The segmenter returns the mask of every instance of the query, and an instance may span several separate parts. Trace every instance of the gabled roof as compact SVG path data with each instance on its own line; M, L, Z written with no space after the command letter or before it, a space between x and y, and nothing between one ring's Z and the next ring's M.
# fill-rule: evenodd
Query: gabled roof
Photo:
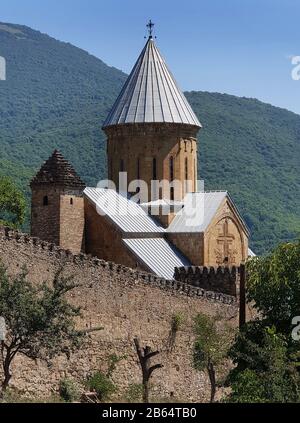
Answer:
M136 63L121 92L103 126L103 130L107 127L120 124L139 123L175 123L192 125L200 128L201 124L193 111L186 98L180 89L151 37L150 37Z
M169 280L173 280L174 276L175 267L191 266L191 263L184 257L180 251L163 238L141 238L139 239L124 239L123 242L130 250L149 270L159 276Z
M85 197L93 203L97 210L102 215L106 215L123 233L138 234L160 234L164 233L164 228L147 213L143 209L140 205L131 200L112 189L86 188L84 192Z
M82 188L82 189L86 186L69 162L68 162L58 150L55 150L52 155L43 165L39 171L36 175L32 180L30 186L46 184L56 184L60 186Z
M166 231L169 233L174 233L205 232L216 214L224 199L228 199L245 230L246 233L250 233L240 214L229 195L227 191L216 191L214 192L204 192L190 193L185 197L183 209L178 212Z

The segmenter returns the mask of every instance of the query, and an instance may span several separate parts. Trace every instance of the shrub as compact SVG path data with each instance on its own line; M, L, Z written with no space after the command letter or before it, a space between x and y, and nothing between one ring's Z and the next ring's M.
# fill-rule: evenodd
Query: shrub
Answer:
M69 402L73 402L78 400L80 396L79 390L72 380L66 378L60 381L59 392L60 396L64 401Z
M116 387L113 383L104 373L100 372L96 372L88 378L86 385L89 390L96 392L97 395L100 401L104 401L108 400L111 395L115 392L117 388Z

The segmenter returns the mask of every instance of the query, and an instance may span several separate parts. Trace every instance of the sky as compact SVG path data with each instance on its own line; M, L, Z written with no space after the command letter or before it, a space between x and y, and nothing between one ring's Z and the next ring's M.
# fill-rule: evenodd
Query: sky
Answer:
M156 42L180 86L184 90L196 90L225 93L254 98L288 109L300 114L300 80L292 79L292 57L300 55L300 0L294 0L117 0L1 0L0 21L26 25L63 41L69 42L88 51L110 65L129 73L143 47L147 33L146 24L150 17L155 24Z

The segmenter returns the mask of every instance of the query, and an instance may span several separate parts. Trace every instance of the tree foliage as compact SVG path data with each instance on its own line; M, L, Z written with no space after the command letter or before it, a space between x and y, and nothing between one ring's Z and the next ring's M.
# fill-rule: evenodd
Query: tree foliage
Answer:
M195 326L194 326L196 338L194 345L193 365L196 370L203 371L207 371L209 377L211 388L211 396L210 401L213 402L215 397L217 387L216 374L216 367L225 359L229 345L230 338L228 329L221 334L217 329L216 320L203 314L198 314L195 319Z
M1 358L4 374L2 389L6 389L11 378L10 367L16 355L21 354L31 359L37 359L50 360L58 354L64 353L68 355L74 350L79 348L83 333L78 332L75 327L75 320L80 314L80 310L67 302L65 294L75 287L73 280L62 276L62 271L57 272L54 278L52 287L45 284L37 286L31 283L27 277L27 273L25 269L18 275L14 277L9 276L4 266L0 262L0 316L4 317L7 331L5 341L2 342L1 351Z
M266 325L272 326L276 326L277 330L282 332L289 336L291 332L292 319L296 316L300 315L300 241L292 243L280 244L272 253L264 257L258 257L253 259L248 262L247 298L249 302L253 301L256 308L266 320Z
M0 177L0 224L4 225L17 227L23 224L25 215L25 211L26 205L24 196L22 193L8 177Z
M253 403L260 402L264 403L285 402L296 402L300 401L300 380L297 365L289 356L288 344L285 337L276 333L275 328L271 328L265 327L261 321L249 322L237 336L236 341L230 350L229 356L238 367L231 371L228 380L233 391L227 400L229 402Z

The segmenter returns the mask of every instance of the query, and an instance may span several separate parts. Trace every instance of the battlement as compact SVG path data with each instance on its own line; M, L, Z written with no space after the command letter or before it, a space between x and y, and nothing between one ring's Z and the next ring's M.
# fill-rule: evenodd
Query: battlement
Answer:
M191 267L183 267L175 269L175 279L183 283L189 284L195 287L210 291L217 292L236 297L239 283L239 268L234 266L232 267L222 266L216 268L212 267L208 268L208 267L193 266Z
M44 252L47 258L55 258L61 261L62 264L67 263L74 263L74 272L76 272L76 266L81 267L85 265L91 267L96 268L100 271L108 271L112 274L119 275L129 283L132 282L132 287L138 281L165 290L172 291L177 294L204 299L215 302L220 302L229 305L236 305L236 299L232 294L228 294L220 290L216 290L206 289L201 285L197 285L197 283L191 283L191 278L183 278L183 273L178 273L178 269L176 269L175 280L167 280L149 273L134 269L111 262L107 262L83 253L79 254L74 254L69 250L65 250L54 244L43 241L38 238L29 235L9 228L0 226L0 240L15 242L20 245L27 246L40 251Z

